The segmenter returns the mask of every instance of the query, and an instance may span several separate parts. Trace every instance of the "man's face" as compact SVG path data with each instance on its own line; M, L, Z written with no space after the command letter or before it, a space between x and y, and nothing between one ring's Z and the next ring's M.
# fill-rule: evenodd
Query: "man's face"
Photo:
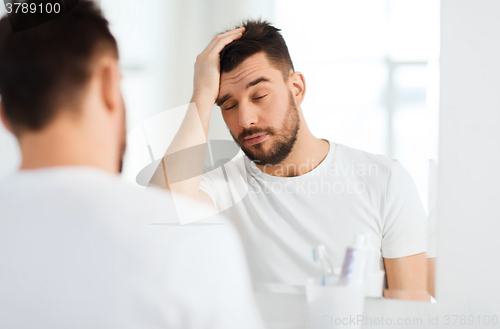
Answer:
M290 153L296 141L299 128L299 113L291 89L283 78L282 72L271 64L264 53L257 53L247 59L232 71L226 73L222 73L218 101L224 119L234 139L250 159L261 165L276 165L283 161Z

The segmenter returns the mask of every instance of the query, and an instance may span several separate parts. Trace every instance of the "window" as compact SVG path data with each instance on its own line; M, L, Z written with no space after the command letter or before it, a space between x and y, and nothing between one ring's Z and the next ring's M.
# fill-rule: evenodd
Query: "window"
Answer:
M429 159L437 159L438 131L438 64L439 42L439 2L432 0L315 0L306 2L297 0L276 0L276 26L281 28L294 62L295 69L304 73L307 85L307 95L301 108L311 130L316 137L330 139L341 144L398 159L413 177L426 210L428 205Z

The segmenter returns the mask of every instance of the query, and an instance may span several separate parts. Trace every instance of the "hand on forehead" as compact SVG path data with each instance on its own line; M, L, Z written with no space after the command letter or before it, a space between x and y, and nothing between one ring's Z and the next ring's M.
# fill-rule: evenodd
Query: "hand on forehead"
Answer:
M217 102L220 105L230 97L233 97L242 92L249 91L253 87L262 83L275 84L276 82L283 81L280 69L279 70L269 61L264 53L258 53L249 57L233 70L229 72L224 72L221 74L220 83L219 96Z

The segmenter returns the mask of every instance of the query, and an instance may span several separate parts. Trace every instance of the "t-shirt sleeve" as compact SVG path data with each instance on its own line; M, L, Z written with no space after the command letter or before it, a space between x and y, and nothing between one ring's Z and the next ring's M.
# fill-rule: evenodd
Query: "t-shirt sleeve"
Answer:
M382 256L385 258L398 258L426 252L427 246L427 235L428 219L422 204L415 185L411 176L407 170L397 161L396 161L392 168L392 172L389 179L386 191L384 213L384 222L382 238Z
M216 209L220 212L219 207L217 200L217 197L216 182L213 177L210 176L210 172L206 173L204 173L201 178L199 189L203 191L208 194L214 203Z
M236 182L242 183L240 181L243 174L240 167L244 164L241 158L237 159L223 159L219 161L216 164L214 169L204 173L201 179L199 189L208 194L213 201L216 209L219 212L226 210L233 205L236 201L235 191L237 190L236 186L243 185Z

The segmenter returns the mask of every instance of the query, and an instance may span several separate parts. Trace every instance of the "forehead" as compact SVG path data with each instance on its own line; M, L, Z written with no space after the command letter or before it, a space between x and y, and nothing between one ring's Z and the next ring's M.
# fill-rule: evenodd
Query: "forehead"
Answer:
M237 87L245 85L253 79L261 77L265 77L270 78L271 81L277 81L281 76L281 72L274 66L270 63L265 54L263 52L252 55L230 72L224 72L221 74L220 91L222 95L223 90L228 90Z

